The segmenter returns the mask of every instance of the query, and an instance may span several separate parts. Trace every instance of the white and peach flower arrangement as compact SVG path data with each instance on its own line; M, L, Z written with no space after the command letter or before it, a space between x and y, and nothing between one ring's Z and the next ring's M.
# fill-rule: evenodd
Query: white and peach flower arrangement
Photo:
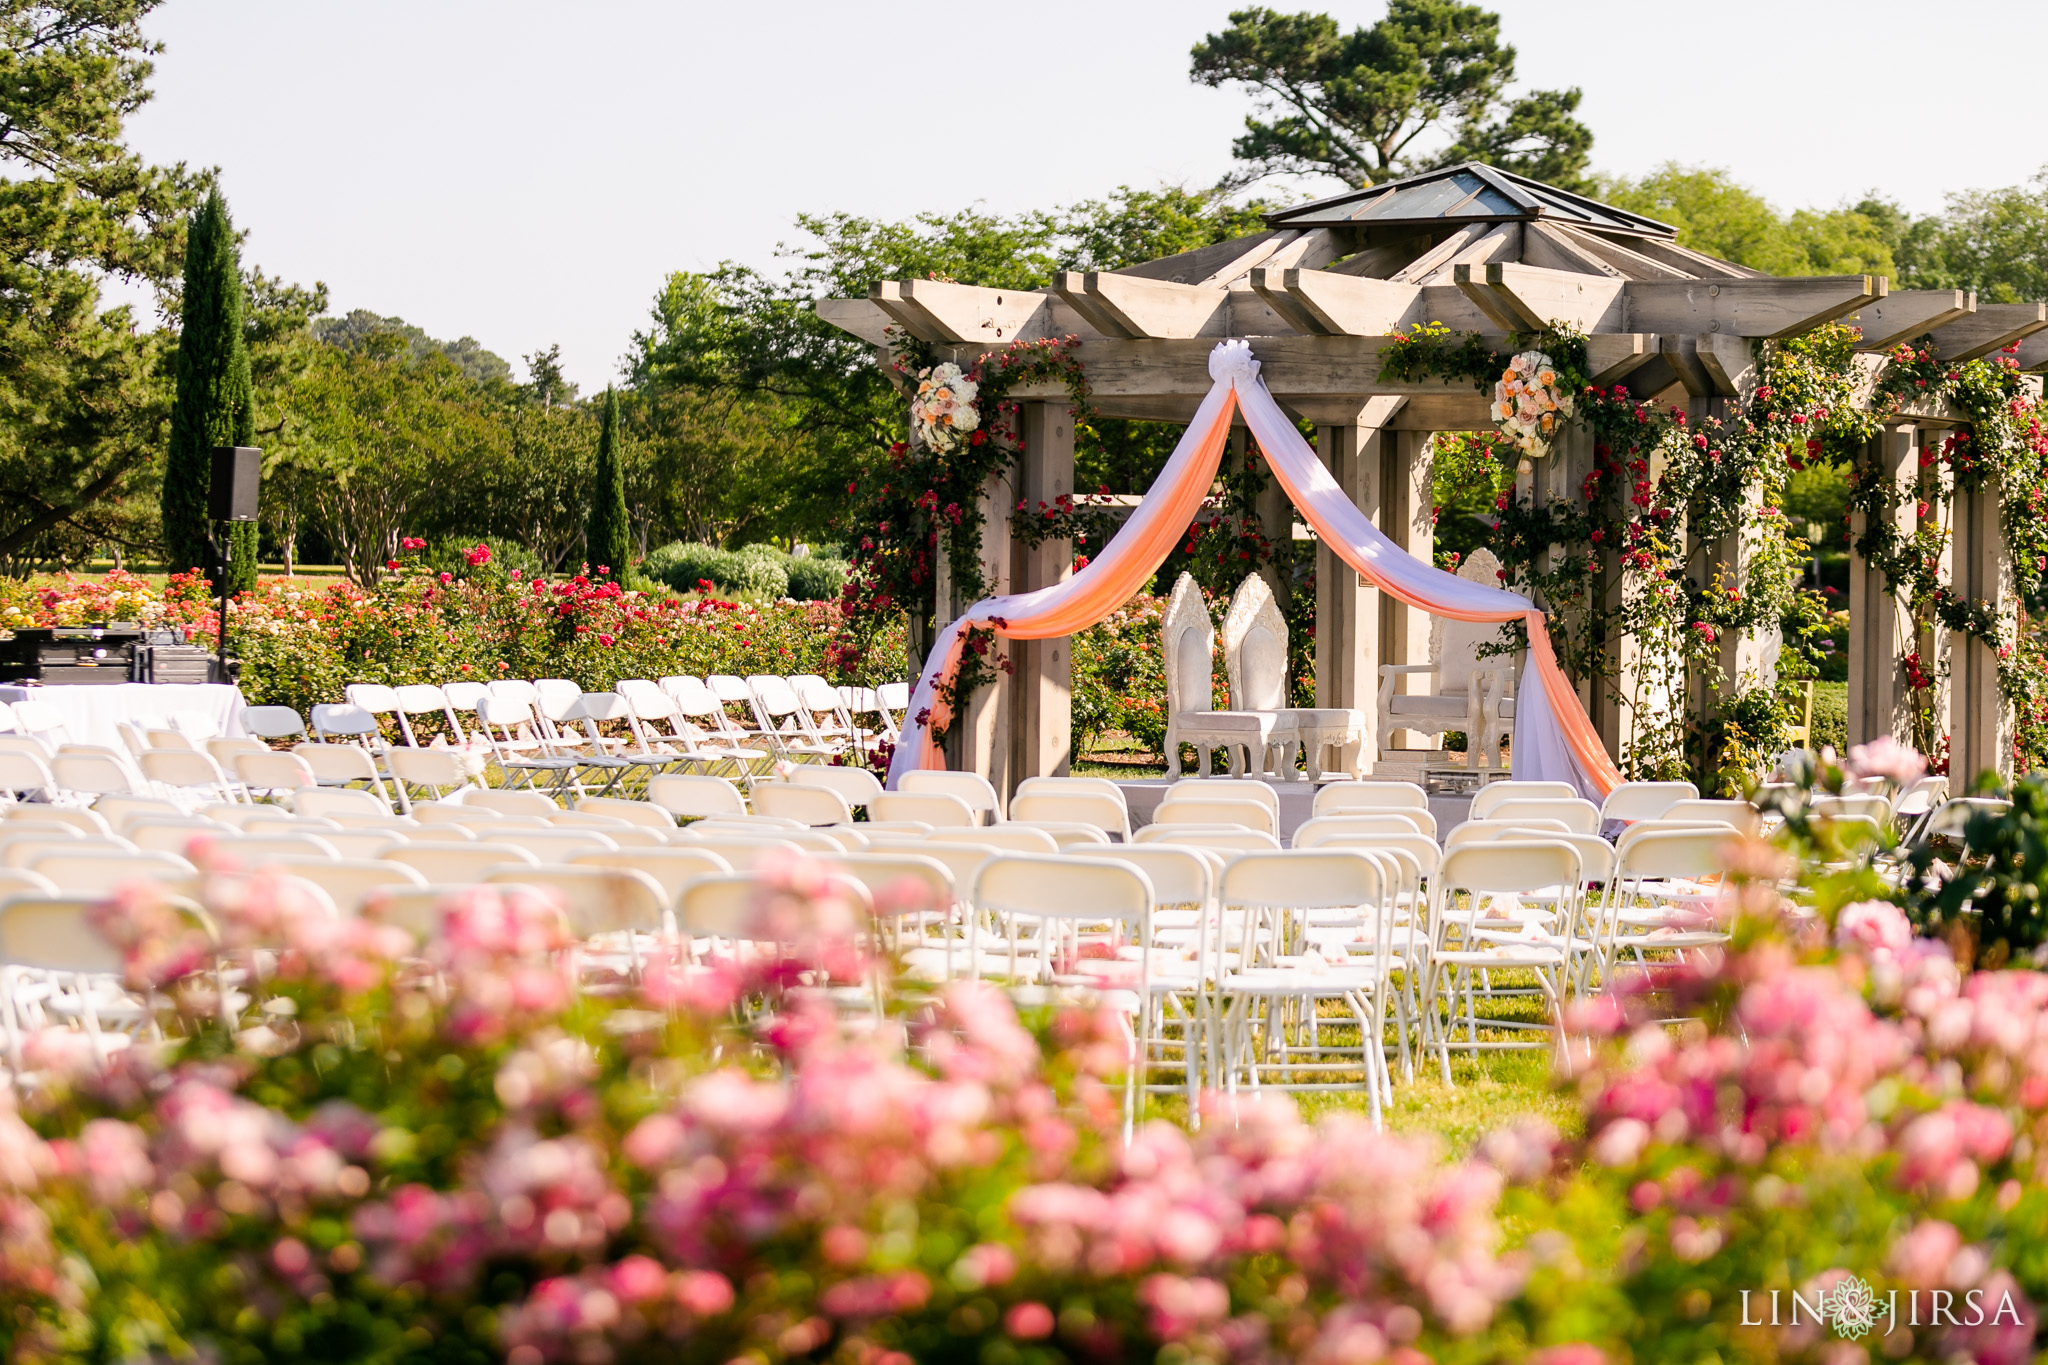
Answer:
M1501 430L1527 457L1540 457L1547 454L1563 420L1573 412L1573 398L1559 386L1557 371L1550 358L1539 352L1529 351L1514 356L1495 387L1492 417Z
M967 378L958 364L944 363L920 371L917 393L912 405L912 419L917 436L924 446L942 453L951 451L960 440L979 426L979 413L974 405L979 386Z

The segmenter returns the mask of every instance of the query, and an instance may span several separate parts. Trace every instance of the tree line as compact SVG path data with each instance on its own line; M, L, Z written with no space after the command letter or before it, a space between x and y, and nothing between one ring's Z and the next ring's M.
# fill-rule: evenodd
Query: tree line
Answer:
M1635 178L1595 174L1577 90L1525 90L1496 14L1450 0L1392 0L1381 20L1347 30L1328 15L1244 9L1190 51L1191 80L1244 91L1253 103L1231 173L1215 187L1130 188L1064 207L1004 216L976 206L893 221L829 213L802 216L772 262L671 274L656 290L645 326L626 341L616 390L586 396L565 380L553 346L521 357L527 378L472 338L438 340L400 318L363 310L330 316L325 286L287 283L242 261L217 171L147 164L121 140L123 121L146 101L155 48L140 24L163 0L0 0L0 106L0 400L0 572L18 574L108 556L181 568L209 553L190 533L195 453L214 443L256 444L266 451L260 551L266 561L338 563L367 583L410 535L451 542L483 537L547 572L647 553L666 542L831 544L859 533L842 522L846 482L902 434L903 406L861 343L814 317L815 298L861 296L879 279L928 276L1009 289L1045 287L1058 269L1114 269L1261 230L1261 214L1298 195L1300 176L1361 186L1463 159L1483 159L1674 223L1684 245L1777 274L1887 273L1897 288L1970 287L1987 302L2048 298L2048 171L2019 186L1953 195L1942 213L1916 218L1876 193L1855 204L1781 212L1724 169L1667 165ZM1163 424L1100 421L1082 435L1077 484L1142 492L1178 434ZM149 329L129 308L105 306L100 286L110 276L153 286L163 325Z

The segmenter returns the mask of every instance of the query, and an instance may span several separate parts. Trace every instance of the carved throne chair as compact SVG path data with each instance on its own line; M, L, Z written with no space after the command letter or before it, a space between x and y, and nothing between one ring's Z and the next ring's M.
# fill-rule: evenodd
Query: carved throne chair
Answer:
M1431 663L1427 665L1382 665L1378 703L1378 728L1382 747L1397 729L1438 736L1455 731L1466 734L1468 765L1476 771L1484 759L1491 768L1500 768L1500 740L1512 734L1516 677L1513 661L1505 656L1480 657L1477 650L1500 639L1499 623L1471 623L1435 616L1431 636ZM1499 562L1491 552L1481 548L1461 566L1458 577L1497 587ZM1428 676L1432 689L1420 694L1404 694L1397 690L1407 676ZM1382 763L1414 762L1404 751L1383 751Z
M1210 776L1212 750L1225 749L1231 773L1241 776L1255 774L1263 763L1278 723L1277 715L1213 709L1213 672L1215 629L1202 593L1190 575L1183 573L1176 583L1162 621L1162 664L1166 681L1168 722L1165 744L1168 778L1180 777L1180 745L1189 743L1197 749L1199 775ZM1233 681L1232 699L1239 694Z

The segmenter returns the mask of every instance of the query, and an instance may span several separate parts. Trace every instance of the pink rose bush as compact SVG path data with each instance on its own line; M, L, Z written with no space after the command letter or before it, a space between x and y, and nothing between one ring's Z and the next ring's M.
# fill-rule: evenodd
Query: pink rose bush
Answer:
M1417 1360L1490 1338L1528 1273L1496 1216L1511 1162L1444 1160L1434 1141L1385 1135L1341 1113L1311 1127L1282 1099L1210 1100L1199 1133L1156 1121L1121 1143L1121 1024L1085 1011L1028 1022L991 986L961 982L878 1015L834 1004L836 985L867 978L858 921L814 866L796 864L767 876L756 931L782 938L781 950L665 958L634 982L583 972L559 907L519 889L478 887L447 902L427 942L375 916L338 922L288 880L214 863L203 882L204 911L137 888L96 915L162 1013L166 1034L43 1070L38 1087L0 1108L0 1336L10 1360L86 1361L145 1342L168 1355L241 1360L715 1361L804 1358L904 1362L965 1350L993 1358L1114 1358L1169 1349L1215 1359Z

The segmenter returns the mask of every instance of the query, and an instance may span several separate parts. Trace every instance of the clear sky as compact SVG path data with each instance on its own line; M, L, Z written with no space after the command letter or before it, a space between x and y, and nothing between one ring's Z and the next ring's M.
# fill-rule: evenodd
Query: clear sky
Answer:
M897 0L345 0L169 0L148 23L166 49L131 141L152 159L219 166L251 263L299 282L327 281L336 312L358 307L401 316L440 337L471 335L509 360L559 342L569 377L588 388L610 379L665 274L735 259L769 267L797 212L837 210L893 218L981 203L1005 213L1099 196L1119 185L1210 184L1226 169L1248 98L1188 82L1188 47L1225 23L1231 0L1044 0L988 5L905 4ZM1493 0L1527 83L1582 86L1597 169L1635 174L1666 160L1727 166L1782 207L1831 206L1875 189L1920 213L1937 209L1948 191L2019 183L2048 159L2026 107L2025 56L2048 46L2048 4L1717 0L1709 6L1596 0ZM1383 0L1322 3L1348 25L1377 19Z

